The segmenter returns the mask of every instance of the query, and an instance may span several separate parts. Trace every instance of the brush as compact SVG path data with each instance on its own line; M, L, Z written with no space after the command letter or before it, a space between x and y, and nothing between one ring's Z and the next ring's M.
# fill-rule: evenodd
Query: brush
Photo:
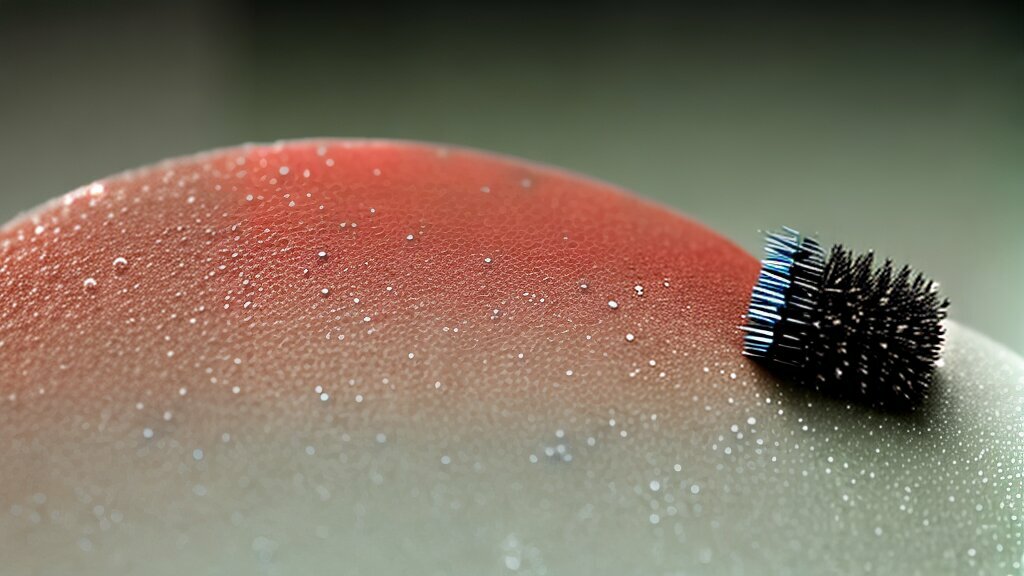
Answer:
M873 252L857 255L838 244L827 254L817 240L788 227L767 234L761 271L751 297L746 319L743 353L784 371L802 383L836 396L854 397L880 407L901 407L917 405L926 395L944 340L943 321L949 302L938 294L938 284L905 266L896 270L889 259L875 267Z

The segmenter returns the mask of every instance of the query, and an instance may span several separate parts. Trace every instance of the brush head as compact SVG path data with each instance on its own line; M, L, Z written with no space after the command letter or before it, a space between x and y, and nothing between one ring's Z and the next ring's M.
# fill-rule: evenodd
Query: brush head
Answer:
M778 366L803 382L834 395L857 398L881 407L901 407L916 404L924 397L940 354L944 335L942 324L949 303L938 295L937 284L905 266L896 270L888 259L876 268L872 253L858 256L838 245L826 257L818 242L786 227L782 233L769 233L766 240L766 258L752 296L745 327L744 353Z

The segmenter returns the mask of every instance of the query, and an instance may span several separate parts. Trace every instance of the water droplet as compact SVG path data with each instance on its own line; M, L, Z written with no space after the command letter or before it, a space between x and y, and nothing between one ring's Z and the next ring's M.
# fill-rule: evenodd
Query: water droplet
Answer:
M88 291L92 291L96 289L98 283L94 278L90 277L83 280L83 287Z
M625 336L626 341L629 342L634 342L635 340L635 335L631 333L627 333Z
M122 273L127 270L128 266L128 260L123 257L118 257L113 260L113 266L116 273Z
M619 306L618 302L614 300L609 300L607 304L609 308L613 309L617 309Z

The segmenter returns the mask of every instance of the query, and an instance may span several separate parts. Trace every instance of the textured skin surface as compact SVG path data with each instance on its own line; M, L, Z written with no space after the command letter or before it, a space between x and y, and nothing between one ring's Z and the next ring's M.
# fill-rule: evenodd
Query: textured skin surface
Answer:
M88 186L5 227L0 240L0 364L4 372L0 402L0 556L11 574L437 573L663 573L830 572L1017 574L1021 555L1021 361L969 333L953 329L948 372L927 411L908 419L822 401L774 381L740 356L739 322L758 269L756 260L698 224L579 176L474 152L401 143L324 141L226 150L128 173Z

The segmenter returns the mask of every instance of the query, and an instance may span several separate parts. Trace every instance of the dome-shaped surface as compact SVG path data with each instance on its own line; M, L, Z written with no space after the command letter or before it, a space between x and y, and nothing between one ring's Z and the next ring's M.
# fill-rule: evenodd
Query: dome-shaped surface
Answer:
M1020 573L1024 365L1019 358L954 324L932 397L916 414L885 414L816 397L777 381L741 356L738 326L759 267L756 260L701 225L599 183L549 168L470 151L396 142L311 141L231 149L165 163L96 182L8 225L0 235L0 459L0 556L5 573L278 574L455 574Z

